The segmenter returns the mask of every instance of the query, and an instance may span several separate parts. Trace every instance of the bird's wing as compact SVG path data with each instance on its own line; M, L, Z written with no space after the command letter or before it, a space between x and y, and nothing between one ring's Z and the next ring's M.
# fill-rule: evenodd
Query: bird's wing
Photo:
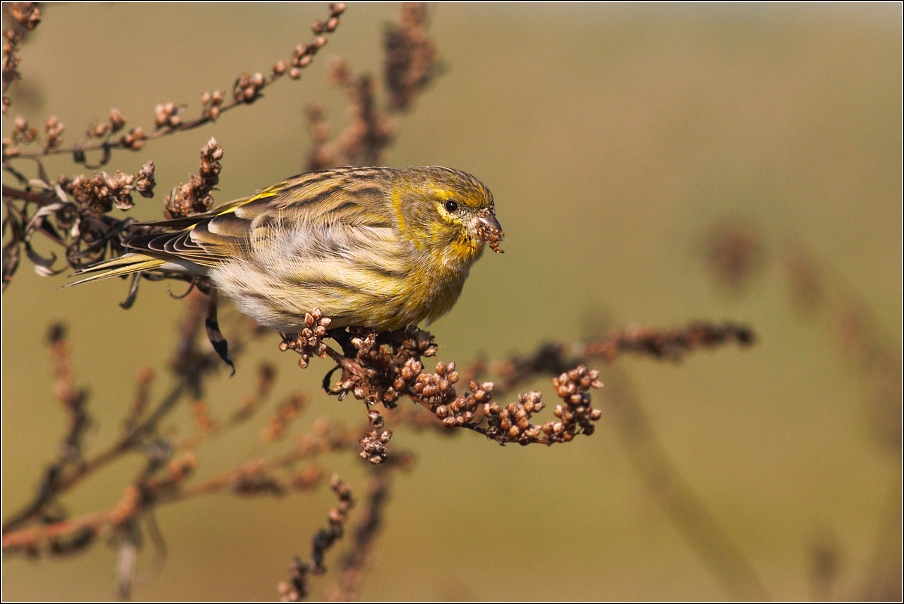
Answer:
M130 250L147 253L161 258L185 260L206 267L216 267L224 260L239 255L247 246L253 222L239 217L235 213L236 208L243 206L253 206L261 217L265 218L267 205L281 190L282 183L253 196L234 201L219 207L209 213L171 220L147 223L147 226L181 228L176 231L140 235L129 238L125 243Z
M302 174L284 182L280 191L270 202L271 209L279 218L297 223L312 222L318 224L340 223L351 226L392 227L392 215L387 211L388 203L387 196L395 170L388 168L362 167L349 167ZM236 214L243 216L253 214L253 206L242 205L235 208Z
M385 168L341 168L299 175L262 191L256 195L227 203L207 213L184 218L147 224L181 229L174 232L140 235L127 239L126 244L130 249L163 258L174 258L213 268L226 260L246 255L252 246L261 244L278 232L304 225L319 227L330 225L335 228L354 230L363 227L392 229L393 223L385 199L393 170Z

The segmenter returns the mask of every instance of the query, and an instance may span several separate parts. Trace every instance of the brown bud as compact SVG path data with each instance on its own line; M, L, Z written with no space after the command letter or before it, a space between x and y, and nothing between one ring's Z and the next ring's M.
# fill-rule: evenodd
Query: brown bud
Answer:
M122 114L117 108L112 108L109 113L109 122L111 126L112 132L117 132L124 126L126 122L126 118Z

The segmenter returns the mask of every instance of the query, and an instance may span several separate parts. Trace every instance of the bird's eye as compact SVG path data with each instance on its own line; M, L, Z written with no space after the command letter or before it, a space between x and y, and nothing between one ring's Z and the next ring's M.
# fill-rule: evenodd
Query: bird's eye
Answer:
M449 200L444 203L445 210L451 213L457 211L458 207L459 207L457 202L453 200Z

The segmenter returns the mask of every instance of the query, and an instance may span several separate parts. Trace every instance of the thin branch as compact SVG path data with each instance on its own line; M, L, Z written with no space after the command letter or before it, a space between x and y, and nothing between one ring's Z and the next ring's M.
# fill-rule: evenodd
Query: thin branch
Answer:
M339 17L346 9L345 3L330 3L330 17L324 22L316 21L313 27L316 37L306 44L298 45L290 61L281 60L274 64L270 74L266 76L259 72L252 75L246 73L239 76L233 85L232 98L226 102L222 91L202 95L203 110L200 116L192 120L183 120L179 115L184 107L171 103L158 105L155 111L156 130L146 134L143 128L135 128L117 140L110 140L112 135L126 122L119 113L119 119L114 119L111 112L110 127L90 130L88 135L101 136L103 140L91 143L89 137L72 147L63 147L59 145L46 145L40 153L6 153L4 160L14 157L35 158L51 155L72 154L77 163L83 163L87 152L101 151L103 155L99 165L107 164L113 150L122 149L139 150L146 142L197 128L215 121L221 114L242 105L252 104L262 96L261 91L286 75L293 79L299 79L301 70L310 64L314 56L327 42L326 34L334 32L339 25Z

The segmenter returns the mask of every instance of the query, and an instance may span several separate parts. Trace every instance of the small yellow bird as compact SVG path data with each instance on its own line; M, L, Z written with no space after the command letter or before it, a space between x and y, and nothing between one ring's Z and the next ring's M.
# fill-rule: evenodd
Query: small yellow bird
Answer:
M127 239L124 244L134 251L81 270L75 274L96 273L72 285L144 271L206 276L244 312L262 324L286 334L304 329L304 314L318 308L332 320L331 327L359 326L385 331L434 321L450 310L460 295L471 265L481 256L485 242L496 252L503 236L490 191L472 175L443 167L413 167L405 169L378 167L347 167L308 173L290 178L253 196L233 201L204 214L149 224L168 230Z

